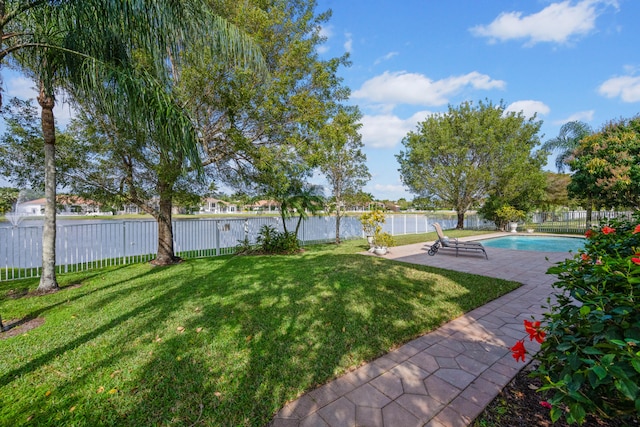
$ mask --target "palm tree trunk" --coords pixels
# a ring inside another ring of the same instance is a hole
[[[43,86],[41,85],[38,101],[42,109],[41,115],[41,119],[44,142],[45,186],[45,196],[46,200],[44,218],[42,248],[42,269],[40,282],[37,290],[45,293],[59,289],[57,281],[55,268],[56,264],[55,243],[56,245],[56,181],[55,158],[55,126],[53,110],[55,103],[54,98],[46,93]]]

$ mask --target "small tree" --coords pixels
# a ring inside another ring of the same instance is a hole
[[[509,205],[504,205],[495,212],[496,220],[496,225],[498,229],[504,229],[509,223],[514,222],[523,221],[526,217],[526,213],[513,207]]]

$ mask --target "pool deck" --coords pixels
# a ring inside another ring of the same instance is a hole
[[[273,427],[335,427],[358,426],[376,427],[407,426],[447,427],[468,426],[526,364],[513,359],[510,349],[516,341],[526,337],[523,326],[523,319],[540,318],[548,299],[552,294],[552,284],[556,278],[545,273],[549,267],[571,256],[568,252],[537,252],[487,248],[488,260],[479,252],[461,252],[456,258],[455,251],[441,250],[434,256],[427,256],[428,247],[434,242],[428,242],[391,248],[391,252],[383,257],[397,261],[430,266],[520,282],[523,286],[459,317],[320,387],[310,391],[281,409],[269,425]],[[498,233],[462,239],[467,241],[507,235],[512,233]],[[534,352],[539,349],[539,345],[526,339],[527,350]]]

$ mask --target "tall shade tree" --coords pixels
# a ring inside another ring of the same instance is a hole
[[[317,52],[323,41],[320,30],[328,21],[330,13],[316,13],[316,2],[307,0],[250,0],[239,2],[232,0],[211,0],[217,11],[253,36],[262,49],[271,77],[267,83],[260,83],[255,73],[223,63],[210,62],[205,70],[196,64],[183,72],[185,99],[193,100],[197,121],[202,137],[203,164],[212,165],[217,181],[255,195],[267,183],[276,194],[288,194],[287,188],[296,186],[307,178],[318,165],[314,153],[322,149],[321,131],[340,111],[341,103],[348,99],[349,89],[343,86],[337,73],[339,67],[348,65],[347,55],[326,60],[320,58]]]
[[[165,131],[163,141],[181,152],[192,161],[199,165],[196,133],[191,121],[180,106],[164,92],[164,84],[171,74],[164,72],[167,53],[179,51],[184,39],[197,40],[203,37],[211,41],[207,47],[250,59],[261,58],[243,38],[232,44],[227,43],[229,35],[238,35],[237,31],[215,15],[199,1],[143,0],[87,0],[62,2],[38,1],[0,1],[0,32],[2,43],[0,51],[0,67],[9,60],[36,81],[39,88],[38,101],[42,109],[42,125],[44,142],[45,186],[46,203],[43,236],[43,262],[39,291],[55,290],[58,286],[55,274],[55,200],[56,196],[54,107],[56,88],[79,89],[103,98],[103,104],[116,110],[122,99],[129,99],[130,114],[145,124],[154,123]],[[131,63],[132,53],[139,50],[146,52],[150,73],[135,73]]]
[[[317,152],[319,168],[327,180],[332,198],[332,209],[335,213],[336,222],[335,235],[335,243],[340,244],[340,225],[346,209],[346,203],[349,196],[357,194],[370,178],[366,162],[366,157],[362,151],[363,144],[358,130],[361,125],[358,122],[360,115],[357,109],[343,109],[321,130],[322,147]]]
[[[558,152],[555,162],[556,167],[559,173],[564,172],[566,166],[568,166],[568,161],[572,158],[574,149],[577,149],[582,139],[587,136],[593,134],[593,129],[587,123],[579,121],[570,121],[561,126],[558,136],[548,140],[541,146],[541,149],[550,152]]]
[[[583,138],[574,153],[574,157],[568,163],[573,172],[568,189],[571,196],[590,201],[597,207],[613,208],[622,207],[640,209],[640,115],[629,119],[623,119],[606,124],[600,131]]]
[[[446,113],[431,116],[419,124],[416,131],[409,132],[402,142],[404,149],[396,156],[399,162],[402,181],[416,196],[443,201],[457,211],[457,228],[464,228],[464,214],[473,205],[485,199],[510,177],[515,178],[518,172],[535,170],[536,156],[532,157],[531,152],[538,143],[538,133],[542,123],[534,118],[526,119],[522,113],[506,112],[503,103],[480,102],[476,105],[466,102],[457,107],[450,106]]]

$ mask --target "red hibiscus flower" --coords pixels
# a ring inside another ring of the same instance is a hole
[[[636,225],[632,233],[635,234],[640,232],[640,224]]]
[[[639,265],[640,265],[640,258],[636,257],[637,258],[631,258],[631,260],[634,264]]]
[[[524,320],[525,331],[528,333],[531,341],[535,339],[539,343],[543,342],[546,335],[544,331],[540,329],[540,321],[533,322],[526,320]]]
[[[539,404],[548,409],[552,409],[552,405],[549,402],[545,401],[540,401]]]
[[[511,348],[512,354],[512,355],[517,362],[520,358],[524,363],[525,359],[526,350],[524,346],[524,340],[520,340]]]
[[[581,256],[582,261],[586,262],[590,261],[590,256],[588,254],[584,253],[582,253]]]
[[[610,234],[615,232],[615,229],[611,227],[607,226],[604,226],[602,229],[602,233],[606,235]]]
[[[590,229],[586,231],[585,236],[588,238],[592,237],[594,232],[592,232],[594,231]]]

